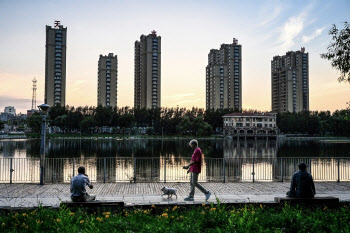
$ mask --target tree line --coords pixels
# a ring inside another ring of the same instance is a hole
[[[119,108],[105,107],[101,106],[95,107],[67,107],[56,106],[49,109],[48,118],[49,125],[58,127],[64,132],[73,132],[94,133],[98,128],[105,127],[115,127],[117,133],[123,133],[128,132],[132,134],[137,134],[137,128],[146,128],[147,134],[168,135],[183,135],[185,134],[203,136],[208,136],[212,134],[215,129],[222,127],[223,123],[222,115],[234,112],[234,109],[222,109],[206,111],[200,108],[194,108],[190,109],[182,108],[165,108],[143,109],[125,107]],[[40,128],[41,118],[39,113],[34,113],[28,120],[28,124],[34,132],[39,132]]]
[[[136,129],[145,128],[148,135],[187,135],[208,136],[213,134],[222,132],[223,122],[223,115],[235,112],[234,109],[228,109],[206,110],[199,108],[185,109],[187,108],[167,108],[141,109],[125,107],[120,108],[104,107],[100,106],[96,107],[64,107],[58,106],[50,108],[48,118],[49,125],[59,127],[63,132],[68,133],[81,132],[87,134],[97,133],[99,128],[104,127],[112,127],[116,129],[112,133],[122,133],[137,134],[140,132]],[[342,110],[338,110],[332,113],[329,111],[309,111],[297,113],[285,113],[277,114],[277,125],[281,133],[290,134],[324,135],[345,136],[350,136],[350,106],[346,109]],[[41,118],[39,113],[34,113],[28,120],[28,124],[34,132],[40,132],[40,128]],[[260,113],[256,109],[242,112],[251,112]]]
[[[320,111],[293,113],[285,113],[277,115],[277,125],[279,128],[280,132],[287,134],[297,134],[320,135],[345,136],[350,136],[350,104],[347,109],[337,110],[332,113],[329,111]]]

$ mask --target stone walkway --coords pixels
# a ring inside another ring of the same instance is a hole
[[[185,202],[184,199],[188,194],[190,187],[189,183],[105,183],[96,183],[93,190],[88,190],[88,193],[92,193],[97,195],[97,200],[108,201],[119,201],[124,202],[126,206],[141,205],[150,205],[154,204],[158,205],[177,204],[196,204],[205,202],[204,196],[197,188],[194,202]],[[61,201],[65,201],[70,200],[69,195],[69,184],[48,184],[41,186],[37,184],[0,184],[0,208],[29,207],[35,207],[41,204],[44,206],[58,207]],[[217,197],[223,203],[247,203],[251,202],[264,203],[274,203],[274,197],[283,197],[289,188],[290,183],[272,182],[262,182],[258,183],[203,183],[203,186],[211,191],[212,195],[208,201],[215,202]],[[332,196],[337,197],[342,201],[350,201],[350,182],[316,182],[316,188],[317,196]],[[174,196],[170,199],[165,196],[161,197],[161,188],[165,186],[177,189],[178,199]]]

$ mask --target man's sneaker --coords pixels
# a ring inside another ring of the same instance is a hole
[[[194,198],[189,196],[185,198],[184,197],[184,201],[194,201]]]
[[[209,197],[210,199],[211,193],[209,191],[205,194],[205,200],[208,201]]]

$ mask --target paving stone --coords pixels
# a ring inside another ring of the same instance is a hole
[[[201,204],[205,202],[205,198],[203,194],[196,189],[194,202],[185,202],[183,198],[187,197],[190,189],[189,183],[105,183],[96,183],[93,190],[88,190],[88,193],[92,193],[97,195],[97,200],[110,201],[124,201],[126,205],[139,205],[160,204],[164,205],[171,204]],[[70,200],[69,184],[46,184],[42,186],[35,184],[0,184],[0,208],[10,207],[31,207],[41,205],[58,207],[62,200]],[[242,183],[203,183],[203,186],[213,193],[208,202],[216,202],[216,197],[223,203],[246,203],[253,202],[266,203],[274,201],[274,197],[278,196],[283,197],[289,188],[290,183],[275,182],[267,183],[269,182]],[[316,190],[318,196],[332,196],[340,198],[340,201],[350,201],[350,182],[315,182]],[[161,188],[165,186],[177,189],[178,198],[175,196],[169,199],[165,196],[162,197]]]

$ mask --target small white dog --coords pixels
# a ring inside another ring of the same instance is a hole
[[[172,198],[172,195],[175,195],[177,199],[177,193],[176,195],[177,190],[173,188],[164,187],[160,190],[162,191],[163,191],[163,192],[162,196],[167,195],[168,195],[168,198]]]

